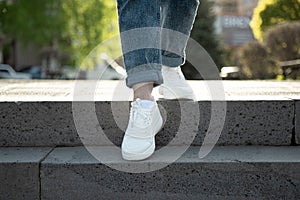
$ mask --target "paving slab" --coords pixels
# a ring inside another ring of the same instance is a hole
[[[40,199],[40,187],[39,166],[42,159],[50,152],[52,148],[44,147],[43,148],[35,147],[37,148],[27,147],[18,148],[14,147],[1,147],[0,150],[0,199],[11,200],[19,199],[28,200],[36,200]]]
[[[124,81],[119,81],[75,80],[0,80],[0,90],[1,102],[10,101],[10,102],[37,101],[127,101],[132,99],[132,91],[127,88]],[[289,98],[290,99],[300,99],[300,81],[267,81],[257,80],[255,81],[189,81],[189,83],[193,89],[198,101],[205,100],[211,101],[218,100],[272,100]],[[154,91],[154,96],[160,98],[157,87]],[[215,94],[217,90],[220,94]]]
[[[259,146],[243,147],[228,147],[215,147],[211,153],[206,157],[202,159],[198,159],[198,147],[192,147],[180,158],[175,162],[164,168],[145,173],[132,173],[122,172],[105,165],[96,159],[83,147],[73,147],[57,148],[41,163],[41,195],[42,199],[97,199],[101,198],[110,199],[120,198],[125,199],[139,198],[152,199],[154,198],[159,199],[298,199],[300,192],[300,176],[299,172],[300,168],[300,147],[263,147]],[[113,164],[116,166],[124,165],[130,167],[145,166],[155,166],[165,162],[168,158],[183,147],[168,147],[168,153],[163,156],[156,152],[150,159],[140,162],[128,162],[121,159],[119,151],[115,151],[108,147],[102,147],[99,151],[109,154],[102,162]]]

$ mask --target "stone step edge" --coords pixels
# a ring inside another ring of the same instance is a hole
[[[88,151],[83,147],[57,147],[53,148],[43,147],[0,147],[0,166],[2,170],[1,177],[1,184],[0,199],[39,199],[44,198],[48,199],[54,195],[61,198],[65,193],[55,190],[60,187],[59,182],[63,185],[68,183],[70,187],[62,188],[69,194],[79,195],[76,191],[80,193],[86,189],[90,192],[98,191],[91,188],[84,188],[83,186],[91,180],[82,183],[81,174],[86,174],[91,168],[96,171],[89,172],[92,174],[96,172],[101,173],[108,173],[115,177],[117,172],[121,177],[134,178],[131,174],[127,174],[112,170],[107,170],[107,167],[98,167],[102,164],[90,155]],[[290,179],[295,180],[299,180],[300,153],[300,146],[280,147],[268,146],[270,147],[258,146],[253,146],[249,147],[241,146],[229,146],[225,147],[215,147],[211,153],[203,159],[198,158],[199,147],[190,147],[186,154],[175,162],[172,168],[166,168],[172,175],[179,173],[176,177],[181,176],[195,169],[202,172],[204,177],[208,171],[212,170],[212,173],[217,173],[216,178],[225,176],[223,181],[219,185],[230,180],[237,171],[249,172],[251,176],[234,177],[239,179],[247,178],[251,181],[252,175],[265,170],[273,174],[265,176],[268,178],[272,177],[271,181],[268,179],[257,179],[261,182],[258,185],[264,188],[265,182],[269,182],[276,181],[277,177],[282,178],[287,185],[289,194],[294,198],[287,199],[294,199],[298,194],[297,190],[292,188],[297,187]],[[151,158],[142,162],[126,162],[121,159],[119,152],[118,155],[111,155],[110,158],[111,163],[121,164],[124,163],[128,166],[136,167],[145,164],[149,166],[151,163],[161,163],[165,162],[164,157],[159,157],[158,153],[154,154]],[[174,155],[175,152],[187,147],[180,147],[166,147],[168,155]],[[73,170],[73,166],[80,171],[74,171],[78,173],[79,179],[71,176],[68,172]],[[190,175],[189,178],[194,178],[195,184],[200,184],[201,182],[196,173],[195,175]],[[81,190],[72,190],[72,185],[69,181],[74,181],[75,187],[79,185],[83,187]],[[248,185],[241,187],[246,194],[249,189]],[[158,177],[167,172],[166,171],[158,172]],[[115,193],[105,193],[106,196],[111,194],[115,196]],[[105,149],[108,154],[111,148]],[[195,191],[199,191],[201,187],[197,187]],[[61,180],[60,172],[64,176]],[[244,183],[240,179],[237,183]],[[129,165],[127,163],[132,163],[136,166]],[[208,178],[214,181],[217,179]],[[102,189],[100,186],[95,189]],[[227,173],[231,173],[228,178]],[[143,178],[143,174],[138,177]],[[181,180],[179,177],[179,181],[183,181],[187,179]],[[286,178],[287,173],[290,177]],[[76,193],[70,193],[71,190]],[[55,181],[54,185],[51,181]],[[124,193],[119,194],[124,196]]]
[[[199,158],[199,153],[200,147],[191,146],[167,146],[158,150],[148,159],[141,162],[141,163],[145,163],[158,162],[156,163],[165,162],[171,158],[177,158],[175,163],[188,163],[192,162],[195,163],[218,162],[300,162],[300,146],[215,146],[207,156],[203,158]],[[57,147],[45,158],[42,164],[55,163],[66,163],[70,164],[87,163],[96,163],[100,162],[109,163],[131,163],[121,158],[121,153],[119,148],[105,146],[103,147],[89,147],[88,149],[85,147]],[[96,157],[100,151],[102,156],[100,161],[98,160],[90,153],[92,150]],[[182,157],[179,153],[183,153]]]
[[[167,157],[179,158],[174,163],[186,163],[229,162],[287,162],[296,163],[300,162],[300,146],[217,146],[204,158],[199,158],[199,153],[200,147],[174,146],[167,146],[169,147],[164,147],[156,151],[148,160],[141,161],[145,163],[156,162],[165,162]],[[98,160],[88,151],[86,147],[78,146],[80,147],[4,147],[0,147],[0,163],[31,163],[29,162],[45,164],[75,164],[98,163],[102,162],[107,163],[128,163],[128,161],[124,161],[121,157],[121,153],[119,148],[106,146],[100,147],[88,147],[96,152],[102,152],[102,160]],[[182,157],[177,154],[183,153]]]

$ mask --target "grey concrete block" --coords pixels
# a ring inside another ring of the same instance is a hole
[[[80,138],[83,139],[92,145],[108,145],[99,137],[101,129],[111,142],[117,145],[121,144],[123,134],[128,122],[129,102],[76,102],[78,112],[76,116],[72,109],[72,102],[26,102],[18,104],[12,102],[0,103],[0,146],[78,146],[83,144]],[[220,145],[288,145],[291,143],[292,133],[294,126],[294,104],[292,100],[288,100],[246,101],[227,101],[227,107],[226,118],[222,133],[218,143]],[[197,121],[188,119],[182,120],[182,116],[189,117],[191,110],[184,108],[182,115],[181,110],[182,105],[176,101],[161,101],[159,104],[163,112],[166,113],[166,122],[164,127],[160,133],[156,136],[157,144],[162,145],[166,145],[174,138],[178,131],[180,125],[187,127],[186,133],[178,139],[181,139],[174,145],[188,144],[192,137],[197,134],[197,135],[192,145],[201,145],[207,132],[211,116],[211,101],[199,101],[199,129],[197,126]],[[75,125],[74,120],[80,124],[81,130]]]
[[[44,147],[42,148],[38,148],[21,147],[23,148],[5,147],[7,148],[2,147],[0,150],[0,199],[11,200],[19,199],[30,200],[40,199],[40,187],[39,168],[39,164],[42,159],[50,152],[51,148]]]
[[[20,103],[8,102],[0,102],[0,117],[1,121],[0,128],[0,146],[53,146],[57,145],[62,146],[75,146],[82,145],[82,141],[80,140],[80,136],[74,122],[72,102],[24,102]],[[84,129],[88,136],[87,140],[91,141],[99,145],[105,145],[104,141],[94,140],[99,133],[98,130],[103,129],[111,141],[119,144],[123,136],[123,131],[117,126],[111,110],[111,102],[80,102],[75,105],[79,105],[80,113],[80,117],[77,118],[84,121],[83,122]],[[97,108],[96,109],[92,117],[90,110],[91,107]],[[94,122],[92,119],[94,115],[98,121]],[[116,102],[116,104],[124,105],[124,102]],[[129,103],[125,102],[128,106],[129,109]]]
[[[295,104],[295,123],[294,121],[295,125],[295,142],[298,144],[300,144],[300,100],[294,100]]]
[[[248,145],[290,145],[294,126],[293,122],[294,114],[294,110],[293,101],[274,101],[270,100],[268,101],[231,101],[227,102],[226,120],[220,137],[218,143],[220,145],[241,145],[239,144]],[[198,144],[206,134],[207,120],[199,129],[198,142],[196,138],[195,143]]]
[[[300,194],[300,176],[299,172],[300,168],[300,147],[264,147],[260,146],[238,147],[216,147],[208,156],[201,160],[197,157],[199,148],[192,147],[178,160],[174,163],[162,169],[152,172],[136,174],[121,172],[102,164],[94,158],[83,148],[79,147],[71,148],[57,148],[41,163],[41,196],[43,200],[50,199],[114,199],[118,198],[127,199],[137,198],[154,199],[297,199]],[[151,158],[142,162],[135,162],[134,165],[159,164],[164,161],[156,152]],[[118,165],[129,163],[125,161],[121,161],[119,153],[110,156],[110,163],[114,163]],[[178,151],[180,147],[170,147],[170,153]]]
[[[67,145],[73,145],[80,144],[80,141],[76,133],[73,120],[71,106],[71,102],[23,102],[18,104],[13,102],[7,102],[3,103],[0,103],[0,117],[1,121],[0,130],[0,146],[44,146]]]
[[[218,145],[291,145],[292,134],[294,126],[293,122],[294,114],[294,108],[293,101],[288,100],[284,101],[228,101],[225,122],[220,137],[218,141]],[[172,140],[177,132],[180,122],[180,108],[179,104],[168,102],[162,102],[168,113],[168,119],[164,127],[157,137],[158,144],[165,144]],[[204,138],[208,133],[208,128],[211,121],[212,110],[211,107],[211,102],[205,101],[199,102],[200,117],[199,128],[195,139],[192,145],[202,145]],[[217,116],[219,111],[215,111],[216,114]],[[222,124],[219,120],[217,123]],[[212,128],[210,131],[214,131]],[[185,138],[182,142],[184,143]]]

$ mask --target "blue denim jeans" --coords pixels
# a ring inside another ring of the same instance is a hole
[[[124,61],[127,73],[126,84],[130,88],[135,84],[143,82],[152,82],[156,85],[163,83],[163,80],[161,72],[161,66],[176,67],[181,66],[185,61],[185,49],[197,11],[199,0],[118,0],[118,10],[121,39]]]

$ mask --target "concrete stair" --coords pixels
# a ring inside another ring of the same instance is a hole
[[[177,161],[162,169],[146,173],[128,173],[115,170],[103,164],[97,160],[83,147],[59,147],[51,149],[44,147],[18,147],[0,148],[1,162],[1,188],[0,199],[109,199],[130,199],[134,198],[159,199],[298,199],[300,194],[300,147],[233,146],[216,147],[208,156],[203,159],[198,158],[198,147],[192,147]],[[164,163],[164,157],[155,154],[148,160],[141,162],[125,162],[120,157],[120,152],[115,152],[109,161],[110,165],[127,167],[129,169],[140,168],[150,168]],[[180,147],[168,147],[169,152],[178,151]],[[111,153],[109,146],[104,151]]]
[[[223,81],[225,99],[211,98],[207,90],[205,81],[190,81],[197,95],[197,102],[191,107],[187,107],[181,112],[182,107],[191,105],[191,102],[168,101],[157,101],[166,119],[164,128],[156,137],[158,151],[149,159],[141,162],[127,162],[121,159],[120,150],[105,141],[97,139],[97,133],[93,130],[102,130],[105,134],[116,146],[120,145],[127,122],[130,96],[126,96],[129,92],[121,81],[104,81],[93,91],[94,99],[88,99],[91,92],[84,88],[81,96],[74,99],[74,81],[14,81],[8,82],[0,81],[0,189],[0,199],[130,199],[134,198],[157,199],[299,199],[300,192],[300,82],[252,81]],[[215,148],[205,157],[200,160],[198,153],[206,135],[209,129],[212,114],[216,111],[213,105],[221,105],[226,102],[226,116],[220,137]],[[80,114],[85,117],[88,135],[80,135],[74,119],[74,105],[81,109]],[[190,120],[182,120],[183,113],[193,113],[195,106],[199,109],[198,124],[192,124]],[[185,135],[171,143],[181,126],[188,127]],[[94,123],[88,112],[93,106],[99,123]],[[101,155],[102,161],[97,160],[90,151],[93,146],[93,150]],[[89,141],[90,147],[83,147],[82,139]],[[144,173],[136,173],[142,169],[150,172]],[[186,152],[179,157],[175,152]],[[173,158],[175,162],[167,164]],[[125,169],[128,173],[116,169]],[[194,141],[189,145],[190,140]]]

